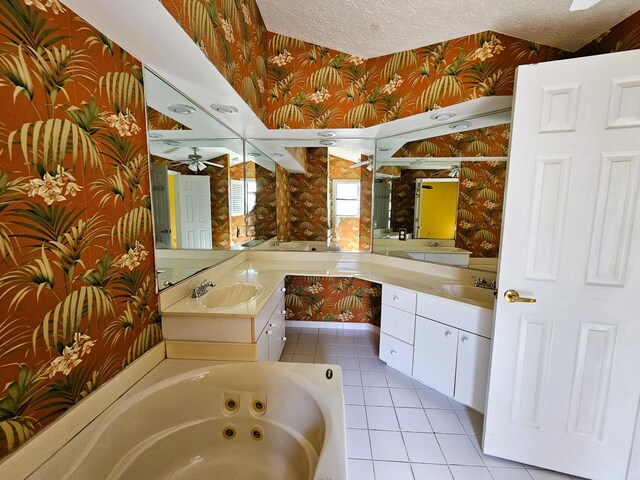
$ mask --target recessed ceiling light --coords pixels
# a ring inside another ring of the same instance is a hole
[[[337,135],[336,132],[330,131],[320,131],[322,132],[318,132],[317,135],[324,138],[329,138],[334,137]]]
[[[391,150],[391,148],[389,147],[380,147],[379,146],[378,151],[382,152],[386,152]]]
[[[328,146],[332,146],[337,144],[337,142],[332,140],[322,140],[319,142],[321,145]]]
[[[211,108],[217,112],[219,113],[226,114],[237,114],[239,110],[236,107],[228,105],[220,104],[211,104]]]
[[[167,106],[169,110],[175,113],[182,114],[192,114],[196,112],[196,108],[193,107],[189,105],[181,104],[175,104]]]
[[[165,141],[163,142],[165,145],[172,146],[180,146],[181,144],[180,142],[174,141]]]
[[[150,132],[148,135],[149,138],[154,139],[162,138],[163,137],[162,135],[158,133]]]
[[[257,152],[251,152],[246,155],[253,158],[254,158],[262,156],[262,154]]]
[[[472,126],[471,122],[464,122],[460,123],[457,123],[449,126],[450,128],[455,130],[458,131],[462,131],[467,129]]]
[[[437,121],[445,121],[450,119],[456,116],[456,113],[450,112],[442,112],[432,115],[430,118]]]
[[[273,152],[272,151],[271,156],[278,157],[283,157],[284,155],[284,154],[277,152]]]

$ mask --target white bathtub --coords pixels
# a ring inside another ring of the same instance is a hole
[[[92,424],[29,477],[29,480],[57,479],[74,480],[198,480],[203,479],[250,480],[346,480],[345,430],[341,370],[338,366],[264,362],[215,365],[162,379],[116,402]],[[327,378],[327,368],[332,370],[332,378]]]

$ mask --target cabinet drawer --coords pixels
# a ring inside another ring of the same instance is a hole
[[[414,344],[415,315],[411,313],[383,304],[382,308],[381,323],[381,332],[385,333],[412,345]]]
[[[416,309],[416,293],[411,291],[391,286],[384,285],[382,291],[382,303],[415,315]]]
[[[286,339],[285,334],[285,325],[283,321],[281,326],[278,330],[274,329],[272,334],[268,336],[269,348],[269,361],[278,362],[284,348],[285,343]]]
[[[454,386],[456,375],[456,361],[459,330],[440,323],[416,316],[415,350],[413,376],[420,381],[446,395],[452,397],[454,393]]]
[[[382,333],[380,337],[380,359],[387,363],[391,367],[406,374],[411,375],[412,371],[413,357],[413,348],[412,346],[386,334]]]
[[[419,294],[417,297],[417,305],[416,314],[420,316],[450,325],[456,328],[470,332],[489,338],[492,336],[493,324],[493,310],[452,300],[426,294]]]

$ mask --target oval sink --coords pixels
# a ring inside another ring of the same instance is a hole
[[[492,305],[495,298],[492,290],[471,286],[456,284],[444,284],[440,286],[441,290],[451,295],[452,295]]]
[[[199,303],[206,308],[230,308],[250,301],[259,296],[262,292],[262,288],[259,284],[237,282],[233,284],[221,287],[214,287],[204,296],[199,299]]]

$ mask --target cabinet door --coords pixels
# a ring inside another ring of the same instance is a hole
[[[421,317],[416,317],[416,328],[414,348],[414,355],[413,376],[418,380],[446,395],[453,397],[456,371],[456,355],[458,340],[458,330],[443,324]]]
[[[414,345],[414,331],[415,315],[389,306],[385,304],[382,305],[381,326],[381,332],[382,332],[401,340],[411,345]]]
[[[265,329],[259,337],[256,343],[257,343],[258,357],[258,361],[269,361],[269,337],[272,336],[268,334],[269,329],[265,327]]]
[[[412,375],[413,350],[412,346],[386,334],[381,332],[380,339],[380,349],[379,356],[381,360],[385,362],[391,367],[408,375]]]
[[[454,398],[461,403],[467,405],[480,412],[484,413],[485,407],[491,344],[489,339],[462,331],[459,331],[459,337],[456,378],[455,387],[455,394]]]

